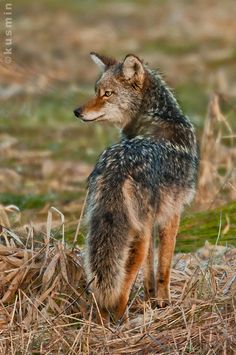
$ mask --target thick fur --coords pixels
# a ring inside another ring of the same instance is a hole
[[[74,112],[85,121],[110,121],[121,127],[121,141],[103,151],[88,181],[89,192],[87,206],[87,214],[88,232],[86,250],[86,266],[88,281],[94,279],[92,287],[101,310],[114,311],[118,319],[123,314],[132,284],[140,267],[146,262],[145,276],[145,288],[147,297],[158,297],[158,305],[163,305],[170,300],[169,289],[170,268],[180,216],[183,207],[192,200],[195,189],[198,166],[197,145],[193,126],[181,110],[176,100],[158,72],[149,69],[135,55],[129,55],[121,62],[92,53],[93,58],[103,71],[95,86],[96,96]],[[159,251],[159,261],[156,284],[153,284],[154,275],[153,268],[152,231],[155,220],[159,227],[160,246]]]

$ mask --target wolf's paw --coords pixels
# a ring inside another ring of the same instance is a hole
[[[156,302],[156,307],[159,308],[164,308],[170,305],[171,303],[172,302],[168,299],[157,299]]]
[[[165,287],[159,287],[157,291],[156,303],[156,307],[161,308],[163,308],[169,306],[171,304],[171,300],[170,295],[169,288]]]
[[[148,301],[149,302],[152,309],[159,308],[164,308],[170,305],[171,305],[171,301],[168,297],[168,299],[160,298],[153,298]]]

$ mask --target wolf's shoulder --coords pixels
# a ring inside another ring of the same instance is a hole
[[[153,157],[164,148],[155,141],[149,138],[142,137],[137,136],[137,137],[130,139],[123,139],[119,142],[110,146],[110,147],[106,148],[100,156],[98,162],[103,163],[110,162],[108,161],[113,160],[118,163],[124,161],[131,161],[136,162],[143,159],[148,159],[149,157]]]

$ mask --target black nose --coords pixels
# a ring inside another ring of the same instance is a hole
[[[81,117],[82,115],[82,108],[80,107],[74,110],[75,117],[76,116],[77,117]]]

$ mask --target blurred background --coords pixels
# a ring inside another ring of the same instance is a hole
[[[236,152],[236,44],[235,40],[236,28],[236,0],[197,0],[193,1],[179,0],[96,1],[48,0],[35,1],[19,0],[2,0],[0,6],[1,17],[0,108],[0,182],[1,224],[24,233],[25,224],[32,223],[40,234],[45,223],[49,207],[54,206],[65,215],[66,240],[72,241],[86,194],[86,180],[100,152],[107,146],[118,140],[119,135],[115,128],[100,124],[87,125],[75,119],[72,111],[94,93],[94,81],[98,75],[97,69],[90,59],[89,52],[94,51],[122,59],[127,53],[134,53],[139,56],[153,68],[159,68],[167,82],[174,91],[184,111],[195,125],[202,153],[198,193],[192,206],[185,211],[182,221],[176,251],[191,251],[204,244],[206,240],[214,244],[217,240],[223,244],[236,244],[236,174],[235,170]],[[83,243],[84,226],[79,235],[79,242]],[[60,218],[54,217],[54,223],[60,223]],[[15,208],[8,205],[18,206],[20,213]]]

